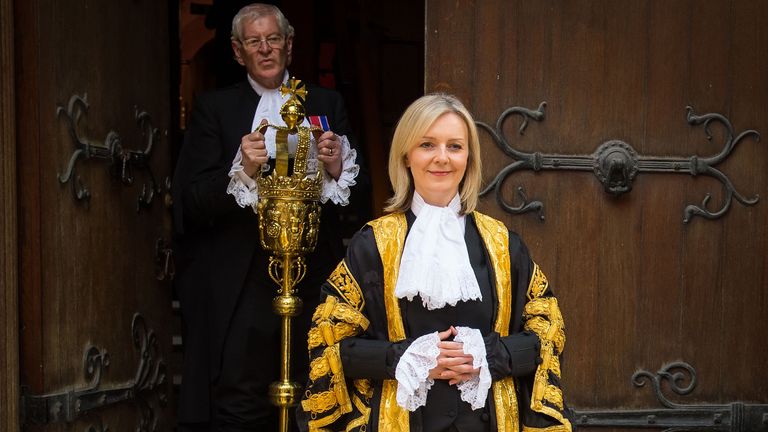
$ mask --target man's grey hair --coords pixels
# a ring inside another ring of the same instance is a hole
[[[243,31],[243,27],[245,24],[260,18],[272,15],[275,16],[281,33],[286,39],[293,37],[294,33],[294,28],[290,24],[279,8],[273,5],[265,4],[255,3],[244,7],[233,17],[231,37],[232,41],[242,41]]]

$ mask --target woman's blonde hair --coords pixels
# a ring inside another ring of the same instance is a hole
[[[386,212],[403,212],[409,209],[415,188],[412,175],[406,163],[407,154],[413,145],[417,145],[419,141],[436,120],[445,113],[455,113],[466,123],[468,134],[468,158],[466,170],[459,186],[459,191],[462,208],[461,213],[466,214],[475,210],[482,180],[481,171],[480,146],[476,125],[471,114],[455,96],[442,93],[436,93],[423,96],[412,103],[404,112],[398,122],[393,136],[389,158],[388,169],[391,184],[395,194],[387,201]]]

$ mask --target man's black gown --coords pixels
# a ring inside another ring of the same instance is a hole
[[[175,170],[173,188],[177,275],[175,283],[182,310],[184,353],[184,366],[178,414],[181,423],[208,422],[211,409],[211,385],[219,380],[222,373],[222,355],[229,335],[241,334],[231,327],[248,318],[233,320],[243,300],[250,305],[244,313],[258,317],[258,333],[266,338],[254,357],[242,358],[243,367],[261,371],[258,386],[265,386],[276,380],[279,361],[279,317],[271,311],[271,301],[278,289],[267,273],[268,257],[259,244],[258,218],[252,209],[239,207],[234,198],[226,192],[229,181],[228,173],[243,136],[249,133],[260,97],[247,82],[199,96],[188,126]],[[304,314],[295,320],[295,334],[305,334],[309,324],[309,316],[317,303],[318,288],[343,253],[336,206],[329,201],[322,208],[320,231],[316,250],[307,258],[308,272],[298,291],[305,301]],[[346,135],[354,149],[355,142],[341,96],[337,92],[308,85],[309,92],[305,105],[306,115],[326,115],[332,131],[339,135]],[[301,338],[293,344],[299,347],[293,356],[298,362],[293,371],[306,373],[306,350]],[[351,199],[362,194],[358,191],[367,187],[365,170],[358,152],[358,165],[362,166]],[[242,340],[230,343],[247,343]],[[268,406],[263,409],[277,410]]]

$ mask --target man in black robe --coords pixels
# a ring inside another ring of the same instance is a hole
[[[279,10],[271,5],[252,5],[243,9],[234,19],[232,45],[236,60],[247,69],[247,81],[200,96],[191,117],[176,168],[173,185],[177,270],[176,287],[182,310],[184,353],[184,365],[178,412],[180,430],[196,431],[200,430],[235,431],[277,429],[277,408],[272,406],[267,395],[269,384],[278,379],[280,359],[280,318],[271,309],[277,286],[267,275],[268,256],[259,243],[258,217],[252,208],[242,207],[228,191],[233,179],[229,177],[235,155],[242,152],[242,170],[250,177],[258,176],[260,164],[275,164],[267,149],[264,136],[255,131],[260,119],[254,118],[264,102],[263,91],[274,92],[287,78],[293,40],[293,29]],[[307,115],[326,116],[330,129],[317,142],[318,159],[335,171],[329,178],[338,179],[339,170],[347,166],[340,161],[345,155],[354,160],[354,140],[341,96],[334,91],[308,85],[308,95],[304,105]],[[336,206],[329,201],[323,205],[318,242],[314,253],[307,257],[307,276],[298,287],[306,312],[294,320],[296,334],[306,334],[311,312],[317,303],[318,288],[343,253]],[[306,349],[300,339],[295,344],[293,369],[299,378],[306,373]],[[345,192],[360,195],[362,174]]]

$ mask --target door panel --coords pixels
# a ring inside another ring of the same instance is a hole
[[[478,120],[494,128],[503,111],[513,106],[536,110],[543,101],[542,119],[529,118],[521,135],[522,115],[509,115],[499,134],[515,151],[532,154],[528,167],[514,171],[500,184],[501,197],[512,206],[540,201],[544,212],[507,213],[498,205],[493,189],[482,199],[481,210],[499,218],[524,238],[561,299],[568,330],[563,386],[581,427],[687,427],[695,417],[704,430],[768,430],[761,416],[768,411],[768,355],[757,349],[768,331],[766,286],[767,274],[766,202],[768,151],[756,135],[768,133],[768,80],[766,4],[744,0],[655,2],[630,0],[578,2],[532,1],[426,2],[426,89],[454,92],[466,103]],[[616,195],[607,192],[594,171],[600,145],[618,139],[636,152],[624,169],[638,168],[628,192]],[[504,152],[486,129],[480,130],[486,185],[504,168],[522,159]],[[708,218],[696,213],[686,216],[687,206],[698,206],[711,213]],[[698,407],[689,417],[671,402]],[[722,161],[706,166],[706,159],[722,153]],[[715,114],[709,124],[695,117]],[[678,372],[678,383],[664,378]]]
[[[97,2],[80,1],[28,1],[15,3],[17,70],[18,148],[20,220],[21,380],[24,394],[22,411],[24,424],[31,430],[169,430],[172,426],[168,364],[173,327],[170,286],[156,278],[157,241],[168,240],[170,219],[164,197],[167,190],[164,180],[170,173],[170,144],[167,139],[170,113],[168,3],[145,1]]]

